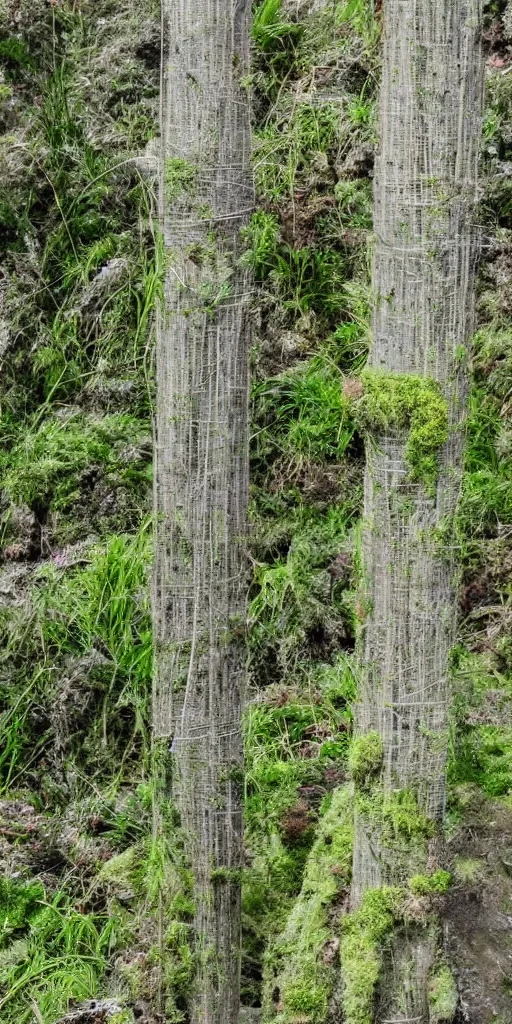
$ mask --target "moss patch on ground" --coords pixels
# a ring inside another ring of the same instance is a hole
[[[270,946],[266,956],[265,983],[264,1020],[284,1024],[294,1024],[299,1020],[313,1024],[321,1024],[325,1021],[337,974],[339,942],[336,938],[337,922],[346,904],[351,871],[353,832],[353,803],[348,786],[334,791],[329,806],[321,820],[305,867],[302,888],[283,930]]]

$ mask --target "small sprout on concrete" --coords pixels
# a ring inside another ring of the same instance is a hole
[[[197,166],[182,158],[169,158],[165,164],[165,189],[166,197],[170,202],[184,194],[191,195],[194,193],[197,181]]]

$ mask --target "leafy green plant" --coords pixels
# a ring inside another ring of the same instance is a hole
[[[241,261],[243,265],[251,267],[257,281],[263,283],[278,295],[282,308],[295,315],[312,311],[323,318],[331,320],[340,314],[343,302],[344,260],[342,254],[334,251],[328,252],[308,247],[296,249],[282,241],[278,221],[275,215],[259,211],[252,216],[250,227],[245,232],[247,247]]]
[[[347,179],[343,178],[334,186],[334,193],[337,203],[337,208],[343,223],[352,228],[361,228],[367,230],[371,229],[372,221],[372,204],[371,183],[366,179]]]
[[[136,475],[128,468],[120,469],[122,449],[142,436],[141,423],[127,415],[115,415],[99,418],[76,415],[65,418],[47,419],[31,432],[27,431],[9,455],[9,467],[3,482],[5,490],[13,502],[63,511],[69,510],[79,494],[81,477],[86,469],[90,472],[93,467],[103,467],[106,471],[114,469],[118,472],[120,482],[128,479],[133,487]],[[145,467],[137,470],[144,483]]]
[[[475,538],[495,535],[502,524],[509,522],[512,514],[512,480],[510,459],[500,457],[498,441],[503,420],[501,413],[508,390],[507,381],[510,373],[508,333],[490,329],[479,332],[476,339],[475,366],[476,379],[471,390],[468,423],[468,436],[461,502],[458,514],[458,527],[460,534],[470,538]]]
[[[333,758],[342,758],[346,756],[348,744],[348,731],[350,724],[350,702],[354,692],[354,681],[351,668],[346,659],[340,658],[335,666],[317,670],[310,683],[310,689],[289,694],[287,702],[279,705],[279,693],[275,694],[270,691],[267,698],[249,706],[245,720],[245,731],[247,755],[247,770],[246,785],[248,793],[257,791],[267,771],[273,772],[276,763],[296,761],[297,778],[311,766],[312,760],[329,761],[331,754],[332,737],[338,739]],[[304,747],[308,747],[308,758],[304,759]]]
[[[253,38],[259,51],[270,53],[285,49],[289,37],[299,37],[303,31],[302,26],[285,19],[282,12],[282,0],[263,0],[257,6],[254,13],[252,25]]]
[[[379,33],[379,26],[374,15],[374,7],[373,0],[343,0],[343,2],[337,6],[336,13],[336,19],[339,25],[345,25],[355,34],[361,36],[369,47],[374,45]]]
[[[13,602],[9,596],[0,609],[0,773],[6,809],[13,793],[25,786],[45,823],[35,813],[26,829],[17,827],[12,843],[21,877],[43,871],[46,893],[38,881],[4,881],[0,887],[0,1017],[2,1021],[53,1024],[76,1002],[103,994],[118,950],[148,948],[152,925],[139,945],[137,932],[148,904],[146,923],[156,909],[149,881],[159,879],[157,854],[149,839],[152,823],[148,721],[152,643],[148,593],[151,547],[147,508],[150,480],[152,378],[150,318],[161,283],[161,247],[154,228],[154,182],[151,158],[141,155],[156,130],[158,71],[151,54],[151,37],[142,44],[140,26],[157,13],[150,0],[115,11],[109,0],[90,4],[7,2],[0,11],[0,59],[6,80],[0,146],[0,245],[6,277],[1,398],[3,571],[22,579]],[[113,853],[126,857],[131,846],[152,874],[134,881],[134,905],[120,907],[94,864]],[[186,943],[173,946],[177,973]],[[128,1009],[119,1015],[119,1024],[133,1019]]]
[[[363,390],[362,395],[355,403],[355,416],[361,427],[370,433],[407,433],[406,456],[412,479],[424,481],[431,488],[437,479],[439,451],[448,439],[448,406],[438,384],[432,379],[413,375],[388,373],[365,370],[361,376]]]
[[[5,67],[9,79],[16,81],[22,78],[22,74],[23,70],[33,68],[34,63],[30,53],[24,41],[17,37],[11,37],[0,40],[0,64]]]
[[[329,157],[333,158],[340,142],[340,110],[337,105],[327,103],[317,107],[304,101],[294,105],[291,110],[286,110],[266,127],[255,133],[255,175],[258,192],[266,197],[267,201],[279,201],[286,197],[293,197],[294,191],[302,184],[310,187],[317,174],[325,174],[329,167]]]
[[[109,544],[90,551],[86,563],[67,570],[52,562],[39,570],[25,615],[19,618],[4,610],[0,625],[5,641],[4,658],[12,667],[10,685],[0,685],[2,712],[0,719],[1,756],[0,762],[5,786],[24,773],[44,751],[51,758],[58,730],[58,742],[73,753],[78,763],[100,773],[106,769],[112,776],[112,758],[117,759],[116,777],[122,776],[124,766],[147,742],[149,688],[152,660],[152,639],[147,584],[150,544],[147,522],[136,536],[111,537]],[[63,678],[69,690],[68,705],[62,701],[59,721],[52,715],[56,679]],[[76,684],[81,688],[88,730],[82,735],[84,710],[73,699],[73,686],[69,684],[69,668],[74,666]]]
[[[286,555],[256,565],[249,612],[250,618],[249,646],[253,671],[257,679],[266,680],[285,678],[312,657],[313,651],[318,661],[334,661],[344,646],[351,647],[354,626],[353,613],[349,595],[346,591],[348,580],[336,587],[332,587],[327,569],[331,561],[342,549],[345,533],[346,513],[341,509],[338,513],[334,510],[308,525],[294,536]],[[318,648],[314,652],[315,639]]]
[[[364,895],[360,909],[346,916],[342,923],[342,934],[340,952],[343,974],[343,1005],[347,1024],[371,1024],[373,1017],[373,1007],[374,995],[382,967],[383,945],[393,926],[401,898],[401,890],[385,887],[381,889],[368,890]]]
[[[282,8],[282,0],[262,0],[255,7],[252,26],[252,36],[255,48],[255,71],[253,83],[266,103],[274,102],[282,86],[283,80],[294,74],[296,47],[304,32],[304,27],[300,24],[292,21],[284,15]]]
[[[374,104],[372,99],[365,99],[366,86],[361,95],[350,98],[347,110],[347,115],[349,120],[353,126],[365,126],[371,124],[374,114]]]
[[[13,944],[11,957],[0,953],[0,1008],[3,1020],[8,1024],[15,1022],[26,1024],[33,1020],[34,1003],[44,1024],[50,1024],[67,1010],[70,1000],[80,1001],[95,996],[107,965],[107,960],[120,936],[120,922],[112,917],[107,918],[78,912],[63,894],[58,893],[46,904],[41,896],[39,910],[28,918],[25,944]]]
[[[273,458],[303,458],[317,463],[326,460],[340,460],[349,446],[355,430],[348,400],[343,397],[341,375],[335,366],[320,356],[300,364],[294,369],[255,385],[253,392],[254,410],[254,419],[259,429],[254,440],[254,459],[268,466]]]

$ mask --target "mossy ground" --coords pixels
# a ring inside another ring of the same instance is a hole
[[[161,260],[154,225],[155,154],[160,52],[159,14],[154,0],[85,0],[81,3],[5,0],[0,5],[0,242],[2,253],[0,332],[3,372],[0,392],[2,565],[0,571],[0,779],[0,856],[6,882],[0,889],[0,1017],[7,1024],[32,1021],[34,1002],[44,1024],[54,1024],[73,1000],[116,994],[128,1016],[153,1024],[164,1005],[168,1021],[182,1022],[191,969],[189,881],[172,808],[153,826],[154,770],[149,740],[151,512],[152,312],[160,288]],[[354,539],[361,507],[363,438],[342,383],[362,372],[370,336],[369,254],[379,28],[368,0],[350,0],[311,9],[266,0],[256,5],[253,40],[255,166],[259,206],[246,233],[246,261],[259,285],[254,310],[250,655],[251,688],[245,726],[247,756],[243,1003],[260,1007],[265,959],[265,1014],[269,1020],[322,1024],[336,998],[340,924],[349,878],[351,830],[347,815],[348,752],[356,681],[353,654],[357,615]],[[464,569],[460,642],[453,659],[456,695],[451,748],[449,825],[455,857],[446,867],[455,881],[443,894],[440,871],[410,879],[412,899],[446,898],[454,921],[461,886],[497,907],[499,867],[490,872],[484,840],[472,854],[465,824],[477,801],[484,834],[512,794],[512,667],[509,532],[512,510],[510,403],[511,215],[509,176],[512,85],[498,67],[490,71],[483,161],[490,175],[481,208],[492,242],[481,272],[466,469],[456,533]],[[493,58],[511,59],[497,10],[489,14]],[[350,980],[355,1019],[365,1019],[370,991],[359,992],[360,968]],[[441,964],[431,992],[434,1017],[450,989]],[[187,186],[186,168],[168,168],[168,188]],[[159,888],[170,910],[168,928],[159,933]],[[362,917],[348,925],[345,946],[364,931]],[[393,828],[410,817],[405,806],[393,809]],[[368,963],[379,958],[370,935]],[[352,773],[362,768],[352,747]]]

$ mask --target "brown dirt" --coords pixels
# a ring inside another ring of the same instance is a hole
[[[281,822],[281,827],[284,840],[291,844],[302,841],[307,833],[310,831],[316,819],[308,804],[305,800],[301,800],[288,809]]]
[[[461,998],[459,1020],[473,1024],[488,1024],[492,1021],[510,1024],[512,1019],[512,809],[500,803],[491,803],[476,791],[470,794],[462,823],[456,834],[447,844],[452,857],[450,867],[456,871],[457,858],[482,862],[473,883],[456,884],[446,898],[442,915],[447,953],[456,978]]]

